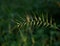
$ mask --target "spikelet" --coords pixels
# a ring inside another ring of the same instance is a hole
[[[49,27],[54,27],[54,25],[55,25],[55,27],[57,27],[55,22],[53,22],[52,16],[50,17],[48,16],[48,14],[45,15],[42,13],[42,15],[38,16],[38,18],[36,16],[34,12],[32,12],[33,13],[34,17],[25,16],[27,17],[27,21],[30,22],[31,25],[34,25],[38,27],[41,27],[42,26],[42,27],[46,27],[49,28]],[[51,19],[48,19],[48,17]],[[30,20],[32,20],[30,21]],[[27,23],[26,24],[27,24]],[[55,23],[55,24],[54,23]]]
[[[19,24],[17,24],[18,26],[17,27],[21,26],[21,27],[24,27],[25,25],[29,25],[31,27],[33,26],[33,27],[36,27],[39,28],[39,27],[46,27],[46,28],[50,28],[50,27],[52,28],[52,27],[59,28],[56,26],[56,22],[53,22],[53,19],[51,15],[50,17],[48,16],[48,14],[45,15],[45,14],[42,13],[42,14],[40,14],[40,15],[38,14],[38,15],[36,15],[37,14],[32,11],[32,14],[31,15],[30,14],[27,14],[25,15],[25,19],[21,17],[19,18],[23,20],[23,22],[18,23],[19,20],[16,20],[17,23]],[[33,15],[32,15],[33,14]],[[39,15],[39,16],[38,15]],[[49,18],[48,17],[49,17]],[[22,26],[21,26],[22,25]]]

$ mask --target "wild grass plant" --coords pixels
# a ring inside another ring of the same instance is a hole
[[[24,15],[24,16],[21,16],[18,13],[17,16],[15,18],[12,18],[6,21],[4,19],[1,19],[1,27],[0,27],[1,33],[0,33],[0,43],[1,43],[1,46],[59,46],[59,44],[60,42],[59,41],[60,39],[59,38],[60,33],[57,31],[60,30],[57,25],[53,18],[52,18],[52,16],[49,17],[48,14],[43,14],[43,13],[42,14],[39,14],[37,12],[36,13],[35,12],[31,12],[30,14],[27,13],[27,14]],[[56,42],[58,42],[56,43]],[[5,23],[5,24],[4,23]],[[3,24],[4,24],[4,25]],[[2,25],[3,25],[3,26]],[[7,26],[7,27],[6,27]],[[58,29],[58,30],[57,29]]]
[[[45,0],[47,1],[43,0],[29,0],[31,1],[27,0],[22,1],[24,0],[1,0],[0,3],[0,46],[60,46],[60,28],[59,30],[60,26],[60,17],[59,19],[60,13],[60,5],[59,0]]]

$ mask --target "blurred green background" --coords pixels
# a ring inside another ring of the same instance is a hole
[[[40,27],[39,29],[35,29],[35,26],[32,30],[28,30],[28,27],[22,27],[20,31],[20,28],[18,28],[16,23],[12,21],[15,20],[19,20],[18,23],[19,21],[20,23],[20,18],[18,17],[22,17],[24,18],[22,19],[26,19],[23,17],[26,17],[25,14],[25,12],[30,13],[32,12],[30,11],[36,12],[36,11],[40,14],[41,12],[41,15],[43,11],[43,14],[48,13],[48,16],[52,16],[56,21],[55,21],[57,24],[59,29],[60,27],[60,0],[0,0],[0,46],[60,46],[60,30],[56,29],[51,29],[47,28],[43,27],[45,28]],[[33,30],[34,33],[32,33]],[[13,31],[12,29],[13,27]],[[27,30],[29,31],[26,31]]]

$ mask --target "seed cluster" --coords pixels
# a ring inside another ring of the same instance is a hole
[[[55,21],[52,17],[53,16],[48,16],[48,14],[43,14],[43,13],[39,15],[35,15],[37,14],[33,12],[33,14],[29,15],[31,14],[27,14],[26,13],[25,18],[21,17],[20,18],[22,21],[19,22],[19,20],[15,20],[16,24],[17,22],[17,27],[21,28],[21,30],[24,26],[28,28],[28,27],[33,28],[41,28],[39,27],[47,28],[51,28],[58,29],[57,25]]]
[[[18,26],[22,26],[29,25],[31,27],[42,27],[51,28],[55,28],[56,30],[57,26],[56,23],[52,17],[51,15],[50,17],[46,14],[47,15],[42,14],[39,16],[35,15],[35,12],[34,15],[31,15],[27,14],[25,18],[25,21],[21,22],[22,23],[18,23],[17,22]],[[23,19],[23,18],[22,17],[22,19]]]

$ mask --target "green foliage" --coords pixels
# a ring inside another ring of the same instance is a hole
[[[56,14],[59,14],[60,12],[59,13],[60,9],[60,8],[58,4],[56,4],[60,1],[58,0],[46,0],[48,1],[42,0],[29,0],[31,1],[27,0],[1,0],[0,3],[0,46],[60,46],[60,28],[59,30],[60,25],[59,18],[56,17],[56,16],[60,16]],[[55,16],[54,18],[54,14]]]

